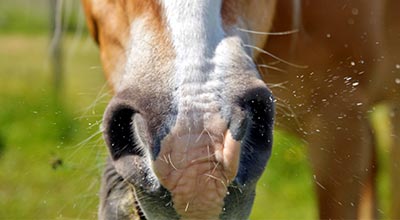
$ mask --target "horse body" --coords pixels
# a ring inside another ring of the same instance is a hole
[[[270,85],[278,104],[277,124],[298,134],[307,141],[317,189],[321,218],[359,218],[375,216],[374,180],[376,167],[372,130],[367,117],[372,105],[387,100],[398,110],[398,87],[396,79],[399,70],[389,70],[395,59],[396,50],[386,51],[387,45],[393,45],[399,40],[385,36],[384,18],[395,13],[387,13],[384,1],[341,0],[337,1],[320,0],[290,1],[260,0],[217,0],[196,1],[172,0],[149,1],[133,0],[83,0],[89,28],[99,45],[102,63],[109,82],[115,93],[104,115],[104,136],[110,152],[110,157],[103,179],[99,217],[103,219],[139,218],[158,219],[243,219],[248,217],[253,202],[256,183],[264,169],[270,154],[274,101],[264,82]],[[297,29],[296,33],[279,36],[269,33]],[[396,24],[391,24],[390,31],[398,33]],[[267,72],[262,71],[262,66],[274,69]],[[284,60],[305,65],[300,66]],[[393,165],[394,172],[399,168]]]
[[[397,109],[399,104],[399,85],[395,83],[399,75],[395,60],[398,52],[389,48],[399,44],[398,31],[395,19],[384,18],[393,13],[396,7],[394,1],[307,1],[301,1],[300,15],[294,18],[293,5],[290,1],[282,1],[278,3],[274,27],[274,31],[298,29],[298,33],[285,36],[271,36],[265,50],[298,64],[308,65],[307,68],[295,67],[282,63],[275,65],[286,73],[272,70],[262,75],[267,83],[284,85],[271,88],[278,100],[277,125],[296,133],[308,142],[310,159],[314,174],[321,218],[377,218],[375,187],[377,169],[374,134],[368,117],[375,104],[385,102]],[[267,63],[272,61],[267,55],[258,58],[259,63]],[[395,120],[395,113],[393,126],[397,127]],[[394,131],[392,137],[399,134]],[[386,33],[390,28],[393,33]],[[393,200],[393,204],[399,203]],[[386,6],[390,3],[391,7]]]

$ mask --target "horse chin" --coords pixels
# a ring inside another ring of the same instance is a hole
[[[229,183],[223,183],[216,178],[224,176],[221,170],[214,170],[214,176],[203,175],[197,178],[198,182],[197,188],[190,192],[190,181],[189,176],[182,177],[180,180],[181,183],[186,180],[188,184],[183,184],[170,191],[163,186],[157,178],[151,173],[151,169],[146,161],[145,157],[133,156],[125,156],[111,163],[116,172],[121,176],[124,188],[131,186],[129,190],[123,193],[118,190],[118,211],[128,215],[133,209],[140,213],[148,219],[206,219],[237,219],[246,219],[249,215],[254,201],[256,181],[252,181],[245,184],[239,184],[236,177]],[[188,169],[200,170],[202,168],[207,171],[208,166],[215,166],[215,164],[199,163],[192,164]],[[194,199],[190,200],[184,199],[194,195]],[[115,188],[111,191],[116,192]],[[135,169],[131,168],[135,165]]]

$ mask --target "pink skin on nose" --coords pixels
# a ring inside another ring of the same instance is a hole
[[[182,219],[218,219],[224,204],[224,199],[227,193],[227,187],[237,174],[240,152],[240,143],[234,140],[227,129],[226,124],[219,116],[215,115],[212,119],[205,121],[203,125],[196,128],[188,128],[186,123],[178,123],[172,130],[162,143],[160,153],[154,162],[152,168],[163,186],[171,192],[173,203],[175,208]]]

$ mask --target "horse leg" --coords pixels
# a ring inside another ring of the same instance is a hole
[[[399,83],[400,69],[398,65],[400,58],[400,40],[399,36],[400,34],[399,15],[398,10],[400,6],[400,1],[391,0],[386,1],[385,22],[385,33],[387,48],[385,48],[387,53],[386,58],[385,72],[386,76],[383,86],[377,85],[389,89],[387,96],[391,99],[392,107],[391,117],[392,127],[392,143],[390,155],[390,170],[391,186],[390,191],[392,198],[390,219],[400,219],[400,190],[396,187],[400,187],[400,88]]]
[[[374,145],[370,148],[371,150],[371,160],[369,168],[369,173],[362,188],[360,203],[358,210],[358,219],[364,219],[362,220],[373,219],[377,219],[378,215],[377,192],[376,194],[377,186],[377,182],[376,182],[378,166],[377,161],[377,151],[375,135],[372,131],[372,125],[370,124],[370,130],[371,144]]]
[[[371,137],[371,132],[368,120],[364,116],[365,111],[362,111],[353,105],[355,102],[346,102],[339,100],[334,100],[334,106],[318,110],[310,115],[308,134],[306,137],[310,145],[309,150],[310,158],[314,173],[314,179],[318,197],[320,214],[320,219],[341,219],[374,218],[373,208],[375,204],[374,187],[373,141]],[[362,208],[362,216],[358,211]]]
[[[393,131],[392,129],[392,144],[390,156],[390,167],[391,187],[390,191],[392,196],[391,211],[391,219],[400,219],[400,190],[396,187],[400,187],[400,105],[397,103],[395,107],[393,107],[391,117]]]

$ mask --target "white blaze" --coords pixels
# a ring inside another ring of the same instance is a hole
[[[195,120],[201,119],[205,114],[216,112],[219,104],[216,95],[223,85],[221,81],[215,77],[214,70],[215,66],[212,60],[216,49],[225,34],[222,27],[222,20],[220,15],[221,7],[221,0],[162,0],[169,32],[176,55],[175,62],[175,82],[178,89],[176,96],[179,112],[178,121],[180,117],[190,117]]]

